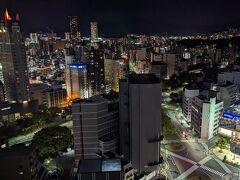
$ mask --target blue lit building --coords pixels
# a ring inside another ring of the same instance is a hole
[[[83,99],[88,98],[88,94],[87,75],[87,65],[83,63],[71,63],[70,65],[69,63],[66,72],[66,83],[68,96],[69,96],[74,99],[76,98],[80,98]]]
[[[240,102],[238,102],[233,105],[224,110],[223,116],[223,120],[226,121],[230,121],[235,124],[238,123],[240,123]]]

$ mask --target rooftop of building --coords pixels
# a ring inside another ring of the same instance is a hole
[[[53,92],[66,91],[66,89],[60,88],[49,88],[43,91],[46,92]]]
[[[107,100],[101,96],[92,96],[92,97],[85,99],[78,99],[73,102],[74,103],[89,103],[87,104],[92,103],[103,102],[107,102]]]
[[[0,157],[8,157],[12,156],[10,157],[19,156],[27,156],[33,152],[34,148],[31,146],[25,146],[25,144],[18,144],[14,145],[9,148],[5,148],[0,150]]]
[[[202,95],[198,95],[200,96],[196,96],[205,103],[209,103],[212,98],[217,98],[214,96],[209,96],[209,97]],[[219,102],[223,102],[221,101],[216,99],[216,104],[221,103]]]
[[[80,160],[79,163],[78,169],[78,173],[84,173],[101,172],[117,172],[122,171],[122,163],[121,159],[83,159],[85,160]]]
[[[199,90],[199,87],[197,86],[198,85],[192,84],[187,86],[183,89],[192,90]]]
[[[166,65],[167,67],[167,63],[162,61],[153,61],[149,64],[154,65]]]
[[[134,84],[155,84],[160,83],[160,80],[153,74],[130,74],[129,77],[129,83]]]
[[[217,86],[222,87],[228,87],[233,85],[233,83],[229,81],[225,81],[227,82],[224,84],[220,84]]]

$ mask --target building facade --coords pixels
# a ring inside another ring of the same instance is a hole
[[[26,57],[26,53],[24,41],[20,28],[19,21],[12,19],[9,15],[7,11],[5,13],[4,21],[0,22],[0,62],[2,66],[3,75],[4,81],[4,85],[6,96],[6,101],[15,101],[20,102],[29,101],[29,86],[28,71]]]
[[[155,170],[160,163],[160,150],[159,148],[161,132],[161,120],[160,116],[161,98],[161,85],[159,79],[155,75],[151,74],[138,74],[134,75],[129,75],[128,79],[120,81],[119,103],[120,125],[120,150],[123,155],[123,157],[131,162],[133,166],[133,168],[137,170],[139,174],[143,172],[147,172]]]
[[[104,93],[105,93],[104,67],[104,55],[102,50],[98,49],[91,48],[91,50],[86,51],[86,55],[87,73],[88,89],[89,97],[98,95]]]
[[[91,33],[91,38],[92,40],[96,40],[98,37],[98,23],[96,22],[92,22],[90,23]]]
[[[117,141],[118,131],[118,110],[110,110],[108,107],[108,101],[100,96],[96,96],[84,100],[80,100],[76,101],[72,104],[73,128],[74,141],[75,159],[75,164],[77,168],[79,160],[86,159],[96,159],[101,157],[103,153],[110,151],[115,152],[117,151],[117,147],[118,139]]]
[[[80,38],[78,34],[78,17],[76,16],[69,16],[69,20],[70,32],[70,40],[73,42],[79,42],[80,40]]]
[[[220,93],[220,100],[224,102],[224,108],[227,108],[232,105],[236,103],[238,98],[239,91],[237,85],[235,85],[231,83],[227,83],[223,85],[218,85],[218,88],[217,88]]]
[[[183,91],[182,102],[183,102],[182,105],[182,111],[184,116],[187,120],[191,120],[192,103],[193,98],[199,95],[199,90],[198,88],[186,87],[186,89],[185,87]]]
[[[45,168],[41,165],[37,158],[38,158],[37,152],[36,148],[32,147],[28,147],[23,144],[16,144],[18,145],[11,146],[11,148],[0,149],[0,164],[5,166],[1,166],[0,177],[5,180],[9,179],[27,180],[31,180],[36,179],[40,180],[44,179],[44,177],[46,172]]]
[[[43,92],[43,105],[47,107],[47,108],[58,107],[64,107],[66,104],[67,98],[67,94],[66,89],[49,89],[44,91]]]
[[[109,85],[112,90],[116,92],[119,92],[119,79],[121,79],[125,77],[125,73],[126,67],[125,63],[123,59],[104,59],[104,65],[105,77],[105,81],[106,85]]]
[[[72,64],[68,64],[66,70],[66,84],[68,97],[71,99],[74,99],[79,98],[84,99],[89,97],[88,89],[87,72],[87,65],[83,63],[70,63]]]
[[[206,139],[208,140],[212,138],[216,135],[217,135],[219,125],[219,121],[222,116],[223,110],[223,102],[216,99],[216,97],[212,98],[207,98],[203,96],[198,96],[193,98],[192,103],[191,121],[191,125],[194,130],[194,131],[199,138]]]

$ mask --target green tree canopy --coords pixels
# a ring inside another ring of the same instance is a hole
[[[226,138],[222,137],[220,138],[219,138],[216,144],[220,149],[226,149],[228,144],[228,140]]]
[[[39,155],[41,160],[45,159],[46,158],[59,152],[63,152],[67,150],[67,148],[71,147],[73,144],[73,138],[71,132],[67,127],[55,126],[54,127],[50,127],[42,129],[41,131],[37,132],[33,138],[32,143],[37,146],[37,147],[39,150]]]

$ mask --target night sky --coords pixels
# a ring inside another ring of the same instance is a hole
[[[131,33],[142,33],[151,34],[168,32],[169,34],[182,35],[200,33],[206,33],[224,30],[230,27],[240,27],[240,4],[239,0],[144,0],[146,1],[138,0],[68,0],[0,0],[0,9],[2,14],[5,7],[9,9],[11,15],[17,12],[19,12],[22,22],[24,32],[43,31],[50,31],[47,29],[52,29],[56,32],[61,33],[68,31],[68,15],[75,15],[79,16],[79,26],[80,30],[83,35],[88,35],[90,30],[89,25],[89,21],[98,21],[100,34],[106,36]]]

